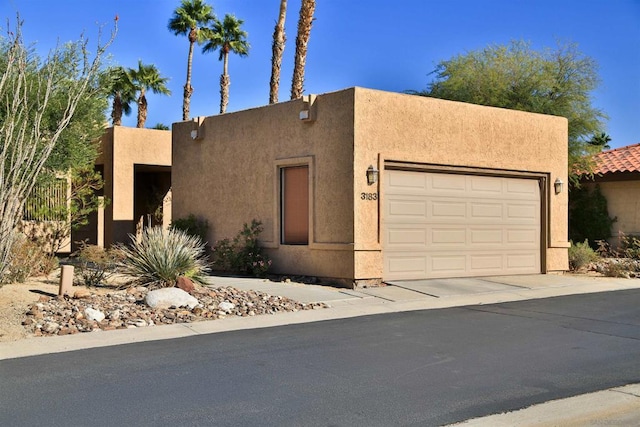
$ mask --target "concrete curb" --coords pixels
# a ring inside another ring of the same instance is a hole
[[[640,425],[640,384],[632,384],[626,386],[613,388],[606,390],[563,399],[556,400],[536,405],[517,411],[468,420],[450,426],[471,427],[506,427],[519,426],[523,427],[548,426],[578,427],[583,426],[635,426]]]

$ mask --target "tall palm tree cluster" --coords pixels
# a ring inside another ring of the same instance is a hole
[[[152,64],[146,65],[139,60],[137,68],[130,68],[126,69],[121,66],[111,67],[106,74],[107,81],[106,85],[112,98],[112,108],[111,117],[113,126],[120,126],[122,122],[122,116],[131,114],[131,103],[136,102],[138,108],[137,119],[137,128],[143,128],[146,122],[148,107],[146,96],[147,90],[155,93],[168,95],[171,93],[167,86],[168,78],[162,77],[158,69]]]
[[[218,19],[213,12],[213,8],[202,0],[182,0],[180,5],[174,12],[172,17],[169,21],[168,28],[176,35],[188,35],[189,47],[187,66],[187,79],[184,87],[183,112],[182,120],[189,120],[190,99],[194,89],[191,85],[193,50],[196,43],[203,45],[202,53],[210,53],[219,50],[219,60],[223,61],[223,72],[220,78],[220,114],[225,113],[228,104],[230,80],[228,72],[228,60],[230,52],[242,56],[247,56],[250,48],[247,38],[247,33],[241,28],[244,21],[237,18],[232,14],[226,14],[223,20]]]
[[[168,23],[168,29],[176,35],[187,36],[189,44],[186,79],[183,92],[182,120],[189,120],[191,99],[194,89],[191,84],[193,55],[196,44],[202,45],[202,53],[219,52],[219,60],[223,62],[223,71],[220,77],[220,114],[225,113],[228,107],[230,80],[228,69],[229,54],[233,53],[243,57],[248,56],[250,45],[247,40],[248,34],[242,28],[244,21],[231,14],[226,14],[222,20],[216,17],[212,7],[203,0],[181,0],[180,4],[174,11]],[[156,67],[152,65],[145,65],[140,60],[137,69],[126,69],[119,66],[111,68],[108,74],[108,85],[113,102],[111,118],[114,126],[121,125],[122,117],[131,113],[131,103],[136,102],[138,107],[138,116],[137,127],[144,127],[147,115],[147,101],[145,95],[147,91],[167,95],[171,93],[166,86],[168,79],[161,76]],[[296,45],[294,72],[292,80],[291,99],[302,97],[307,48],[315,7],[315,0],[302,0]],[[269,103],[278,103],[278,94],[281,64],[286,40],[284,29],[287,5],[287,0],[280,0],[279,16],[273,35],[272,62]]]

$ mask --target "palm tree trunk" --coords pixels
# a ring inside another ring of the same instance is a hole
[[[222,74],[220,77],[220,87],[221,85],[220,92],[221,97],[220,106],[220,114],[225,113],[228,105],[229,93],[230,79],[227,74]]]
[[[191,41],[192,37],[190,32],[189,38],[190,42],[188,56],[187,73],[186,82],[184,87],[183,96],[183,121],[189,120],[190,110],[190,99],[193,92],[193,89],[191,85],[192,65],[193,54],[195,39],[193,35],[194,41]],[[193,28],[191,32],[195,32]]]
[[[147,117],[147,103],[146,96],[142,90],[140,96],[138,99],[138,107],[137,124],[137,128],[144,128]]]
[[[223,73],[220,78],[220,85],[221,87],[220,92],[221,96],[220,107],[220,114],[225,113],[228,105],[229,93],[230,79],[228,73],[228,52],[223,52]]]
[[[286,14],[287,0],[281,0],[280,5],[279,18],[275,27],[273,36],[272,53],[272,68],[270,84],[270,91],[269,104],[277,103],[281,70],[282,59],[284,51],[286,39],[284,29]]]
[[[111,119],[112,117],[112,126],[121,126],[123,112],[122,107],[122,102],[119,92],[114,95],[113,101]]]
[[[294,70],[293,74],[291,92],[291,99],[297,99],[301,97],[303,93],[304,75],[306,62],[307,46],[310,34],[315,6],[315,0],[302,0],[298,25],[298,31],[296,41],[296,46]]]

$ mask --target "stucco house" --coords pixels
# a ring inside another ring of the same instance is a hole
[[[612,236],[609,242],[616,246],[620,231],[626,235],[640,235],[640,143],[598,153],[595,157],[595,167],[593,180],[587,177],[583,178],[582,183],[587,187],[599,186],[601,192],[607,200],[609,216],[618,218],[612,227]]]
[[[96,169],[103,175],[104,185],[101,193],[108,201],[104,209],[100,209],[90,217],[88,226],[73,232],[72,240],[75,251],[76,242],[85,240],[89,243],[107,247],[119,242],[130,242],[128,234],[134,234],[141,223],[168,226],[171,220],[171,203],[170,199],[171,177],[171,131],[119,126],[115,126],[106,129],[100,141],[100,154],[96,162]]]
[[[194,214],[210,222],[209,242],[236,235],[244,223],[258,218],[265,225],[260,241],[273,261],[272,272],[334,279],[348,286],[368,285],[390,280],[560,272],[568,269],[567,192],[553,183],[567,182],[567,119],[557,117],[354,87],[334,92],[237,112],[172,124],[172,164],[173,218]]]

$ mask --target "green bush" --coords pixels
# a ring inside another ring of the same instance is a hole
[[[266,274],[272,263],[263,253],[263,249],[259,246],[258,237],[263,230],[261,222],[254,219],[249,226],[246,222],[242,230],[231,240],[227,238],[218,241],[213,247],[212,264],[214,268],[218,270],[250,275],[258,277],[262,277]]]
[[[165,231],[160,227],[149,227],[144,230],[137,242],[135,236],[130,235],[132,242],[130,246],[119,245],[118,250],[122,258],[122,272],[136,278],[135,283],[141,285],[151,287],[173,287],[180,276],[185,276],[197,283],[204,284],[204,276],[209,270],[205,247],[201,240],[195,236],[191,236],[180,230],[173,229]]]
[[[609,217],[608,213],[607,200],[602,194],[598,185],[596,185],[593,191],[583,186],[579,188],[571,187],[569,195],[569,238],[573,241],[581,242],[587,240],[592,243],[595,250],[597,240],[605,240],[611,236],[611,230],[612,224],[618,219]]]
[[[77,260],[77,266],[79,274],[75,276],[77,283],[87,286],[97,286],[103,284],[116,272],[118,257],[116,251],[110,250],[106,250],[99,246],[82,243],[80,248],[75,255]]]
[[[206,242],[207,238],[207,234],[209,226],[207,220],[203,220],[195,216],[194,214],[190,214],[187,218],[179,218],[172,220],[170,228],[176,230],[180,230],[191,236],[195,236],[199,237],[202,242]]]
[[[592,262],[596,261],[599,258],[597,254],[589,245],[588,241],[586,239],[581,243],[579,242],[575,244],[572,241],[568,253],[569,251],[569,266],[571,270],[575,271],[580,269]]]

